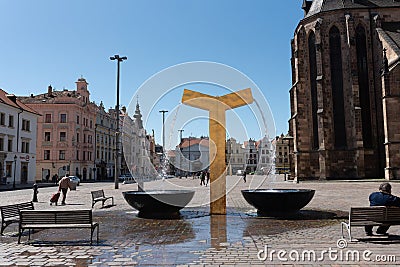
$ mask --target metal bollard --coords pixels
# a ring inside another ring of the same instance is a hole
[[[33,186],[33,197],[32,202],[38,202],[38,196],[37,198],[38,192],[38,185],[35,183]]]

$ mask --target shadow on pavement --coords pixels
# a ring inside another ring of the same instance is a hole
[[[348,213],[341,211],[331,211],[309,210],[301,210],[294,213],[277,213],[269,214],[257,212],[258,213],[247,213],[248,216],[259,218],[269,218],[277,220],[321,220],[344,219],[348,219]]]
[[[400,235],[393,235],[389,234],[388,236],[376,235],[376,236],[361,238],[356,239],[360,242],[369,243],[386,245],[395,244],[399,244],[400,242]]]

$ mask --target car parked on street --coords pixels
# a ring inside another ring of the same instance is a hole
[[[76,176],[67,176],[69,177],[71,182],[76,184],[78,187],[80,184],[80,178],[79,178]]]

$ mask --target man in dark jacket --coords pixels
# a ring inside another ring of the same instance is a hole
[[[381,184],[379,188],[379,192],[375,192],[369,195],[370,206],[393,206],[400,207],[400,198],[391,194],[391,184],[386,182]],[[387,235],[387,230],[389,229],[390,225],[383,225],[378,227],[376,233],[382,235]],[[371,236],[373,227],[371,226],[365,226],[365,229],[366,235]]]

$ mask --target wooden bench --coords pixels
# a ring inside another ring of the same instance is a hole
[[[108,199],[112,199],[112,205],[114,205],[114,200],[113,196],[106,197],[103,190],[99,190],[95,191],[91,191],[92,199],[92,209],[97,201],[102,201],[102,207],[104,207],[104,202]]]
[[[2,219],[1,224],[1,230],[0,234],[3,235],[3,232],[5,228],[9,225],[13,223],[18,223],[19,221],[19,214],[20,210],[34,210],[34,206],[32,201],[28,202],[26,202],[8,205],[2,206],[0,206],[1,216]]]
[[[354,207],[350,208],[349,217],[348,223],[344,222],[341,223],[341,229],[343,239],[344,237],[344,227],[347,231],[349,236],[349,240],[352,241],[351,228],[354,227],[375,226],[388,225],[400,225],[400,208],[396,207],[376,206],[370,207]]]
[[[30,240],[30,230],[38,229],[55,228],[59,229],[78,228],[87,228],[91,230],[90,245],[92,245],[93,233],[97,227],[97,244],[99,240],[99,224],[92,221],[92,210],[20,210],[19,230],[19,234],[18,243],[20,243],[21,237],[26,228],[29,232],[28,240]]]

